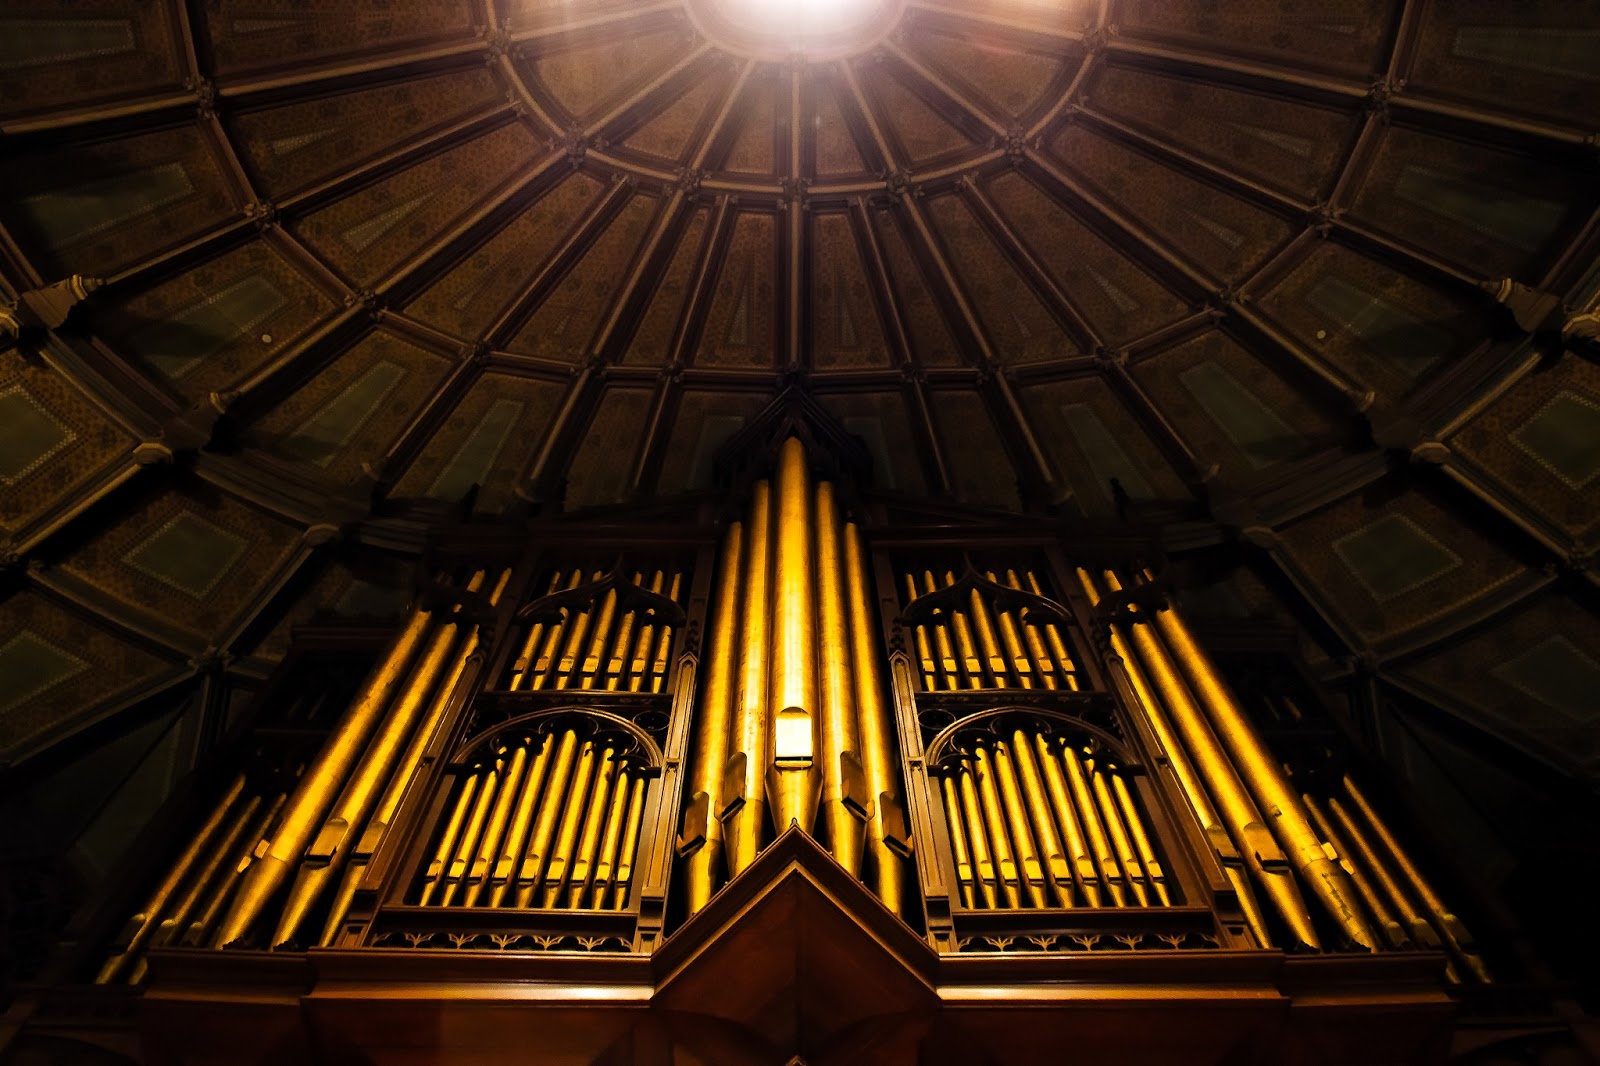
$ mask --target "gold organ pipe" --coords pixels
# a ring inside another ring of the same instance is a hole
[[[1301,793],[1306,809],[1319,833],[1341,856],[1341,863],[1351,878],[1374,920],[1377,929],[1391,948],[1403,949],[1407,941],[1407,934],[1388,906],[1378,888],[1367,875],[1364,865],[1341,833],[1321,808],[1317,800],[1308,793]]]
[[[531,624],[519,656],[514,665],[514,671],[508,687],[512,691],[520,690],[524,682],[533,671],[535,655],[547,624],[541,621]],[[561,588],[562,575],[559,569],[553,575],[544,596],[552,595]]]
[[[627,659],[631,651],[632,635],[638,619],[638,610],[626,610],[622,615],[618,631],[607,656],[604,671],[605,687],[607,691],[618,691],[626,673]],[[635,571],[632,583],[636,586],[644,587],[644,573]],[[597,688],[599,675],[597,672]]]
[[[622,909],[627,905],[631,882],[631,875],[639,841],[644,813],[644,802],[647,780],[641,775],[633,780],[626,819],[626,828],[615,865],[615,880],[611,909]]]
[[[987,667],[988,673],[997,687],[1011,687],[1007,662],[1001,651],[994,624],[991,620],[988,607],[978,589],[970,589],[969,597],[971,625],[983,663]],[[957,582],[953,572],[946,572],[947,585],[953,585]]]
[[[319,942],[324,946],[332,943],[376,851],[391,825],[417,769],[444,723],[450,700],[480,643],[478,626],[470,626],[464,641],[454,655],[450,672],[434,692],[429,708],[389,777],[388,786],[367,818],[367,823],[352,848],[341,880],[330,907]],[[511,570],[503,570],[488,598],[491,604],[497,604],[511,577]],[[427,685],[418,679],[412,691],[420,695],[426,693]],[[418,678],[426,672],[419,669]]]
[[[1057,665],[1050,655],[1044,644],[1039,625],[1026,620],[1019,613],[1018,624],[1025,644],[1038,670],[1040,678],[1045,688],[1053,690],[1061,688],[1061,682],[1057,676]],[[1024,591],[1024,587],[1016,571],[1009,568],[1006,572],[1006,584],[1015,590]]]
[[[573,782],[561,814],[559,830],[546,867],[540,889],[541,907],[551,908],[556,905],[560,889],[569,875],[573,854],[589,801],[590,785],[593,778],[598,756],[593,742],[585,742],[575,772]],[[609,759],[611,749],[607,748],[604,756]]]
[[[429,695],[450,657],[460,625],[453,618],[436,627],[419,661],[409,675],[400,697],[388,712],[304,856],[271,940],[274,945],[292,941],[312,906],[342,870],[384,783],[393,773]],[[467,586],[467,592],[477,593],[485,580],[485,571],[475,571]]]
[[[953,690],[960,688],[962,683],[955,649],[952,643],[951,632],[951,624],[949,612],[941,612],[943,620],[935,619],[931,627],[938,656],[938,660],[944,675],[946,689]],[[923,594],[936,592],[937,586],[930,571],[924,571]]]
[[[659,628],[650,681],[651,692],[658,694],[663,691],[669,665],[669,658],[672,648],[673,629],[671,625],[663,624]],[[672,574],[667,597],[675,603],[679,602],[683,574],[676,572]]]
[[[488,821],[465,879],[465,891],[461,905],[465,907],[475,906],[493,870],[512,811],[513,805],[519,797],[528,756],[528,739],[524,738],[513,750],[509,766],[502,780]]]
[[[622,767],[613,747],[608,745],[599,761],[599,771],[584,815],[578,840],[565,876],[565,887],[569,888],[568,907],[578,907],[586,889],[592,881],[594,860],[611,802],[613,785]]]
[[[1009,671],[1022,689],[1034,688],[1033,665],[1023,644],[1018,624],[1009,611],[1001,609],[996,602],[992,608],[998,627],[1005,657],[1003,661],[1009,663]],[[994,572],[985,572],[989,581],[995,582]],[[976,589],[973,594],[974,604],[981,601]]]
[[[1300,890],[1294,880],[1287,859],[1262,821],[1254,802],[1200,708],[1158,638],[1149,625],[1131,625],[1126,628],[1131,632],[1144,665],[1153,677],[1197,768],[1214,790],[1217,803],[1245,864],[1271,899],[1292,934],[1308,947],[1321,951],[1321,945]],[[1106,572],[1106,581],[1113,592],[1120,588],[1114,574]]]
[[[581,666],[581,658],[594,619],[595,609],[592,602],[588,608],[578,611],[575,616],[570,616],[558,659],[551,664],[550,675],[557,690],[570,687]],[[604,575],[601,571],[594,571],[590,582],[599,581]]]
[[[254,816],[263,803],[264,797],[256,795],[249,798],[230,821],[228,828],[220,842],[215,846],[207,849],[207,856],[197,876],[192,879],[188,889],[163,919],[150,942],[150,946],[160,946],[172,943],[180,938],[185,928],[184,923],[250,828]],[[139,973],[130,978],[130,983],[137,983]]]
[[[223,877],[208,890],[199,914],[182,935],[181,942],[186,946],[201,946],[206,943],[209,930],[218,919],[232,892],[250,861],[254,841],[260,840],[271,828],[287,801],[287,793],[279,793],[226,860]]]
[[[1102,821],[1109,835],[1116,856],[1123,870],[1130,890],[1138,905],[1142,907],[1151,906],[1146,884],[1146,874],[1133,847],[1130,836],[1122,820],[1121,813],[1105,781],[1106,774],[1100,767],[1091,763],[1088,767],[1088,781]]]
[[[973,867],[962,817],[961,803],[957,792],[953,774],[940,775],[946,815],[960,895],[963,905],[969,908],[975,907]]]
[[[1043,868],[1030,826],[1030,814],[1024,803],[1020,785],[1005,742],[995,742],[990,760],[999,784],[1001,801],[1011,833],[1021,883],[1031,905],[1041,909],[1047,906]]]
[[[604,833],[595,857],[592,875],[586,879],[581,893],[575,893],[572,906],[583,906],[585,896],[592,887],[593,896],[589,909],[607,909],[607,902],[614,875],[617,848],[620,844],[625,826],[631,790],[632,775],[624,768],[618,773],[610,807],[604,820]]]
[[[563,608],[563,616],[549,625],[537,658],[530,668],[531,678],[529,688],[539,690],[549,685],[554,678],[559,664],[558,652],[562,645],[566,627],[574,621],[576,614],[571,608]],[[570,591],[583,583],[584,571],[575,568],[565,588]]]
[[[1432,923],[1442,938],[1461,958],[1478,979],[1486,983],[1492,979],[1476,949],[1470,933],[1427,880],[1368,801],[1362,791],[1348,775],[1343,778],[1344,789],[1356,809],[1372,828],[1374,834],[1433,917]]]
[[[977,645],[974,640],[973,631],[965,614],[958,609],[951,608],[947,613],[954,636],[960,664],[965,672],[967,687],[976,689],[984,687],[985,679]],[[925,572],[925,579],[930,592],[938,588],[937,579],[931,572]],[[946,587],[955,583],[954,573],[946,572]]]
[[[713,811],[713,817],[722,817],[729,878],[739,875],[755,858],[760,848],[766,810],[764,775],[769,756],[768,733],[767,683],[772,592],[771,487],[763,480],[754,486],[748,528],[748,547],[743,585],[745,598],[740,649],[742,667],[730,741],[730,753],[720,811]]]
[[[888,818],[901,809],[901,781],[891,742],[893,724],[879,649],[879,631],[873,596],[874,583],[858,525],[847,521],[842,528],[851,653],[862,767],[872,806],[866,829],[868,862],[877,896],[892,913],[901,914],[903,909],[903,853],[909,850],[910,840],[897,840],[891,835],[904,832],[902,825],[890,826]]]
[[[424,883],[418,902],[418,906],[428,906],[436,889],[440,887],[444,873],[449,864],[457,840],[470,810],[483,776],[482,767],[474,767],[472,774],[465,779],[435,850],[434,857],[424,874]]]
[[[202,856],[215,846],[215,839],[244,790],[246,778],[241,773],[232,782],[223,796],[173,865],[148,898],[143,908],[131,918],[119,940],[123,945],[122,950],[107,959],[95,978],[95,984],[106,984],[114,979],[128,961],[141,955],[147,942],[158,929],[161,915],[191,869]]]
[[[1079,688],[1076,678],[1076,667],[1067,645],[1056,623],[1045,622],[1041,626],[1046,642],[1059,665],[1068,688],[1075,691]],[[1026,571],[1026,579],[1030,588],[1037,596],[1044,597],[1044,590],[1033,571]]]
[[[803,445],[792,436],[781,445],[775,489],[775,580],[772,606],[772,664],[768,704],[772,742],[768,795],[777,832],[795,823],[806,833],[813,833],[819,801],[822,776],[815,762],[819,730],[816,622],[816,576],[811,524],[811,487]]]
[[[1128,642],[1116,626],[1110,628],[1112,650],[1120,659],[1136,701],[1167,759],[1190,806],[1199,820],[1240,903],[1241,912],[1258,943],[1265,948],[1272,945],[1264,914],[1242,867],[1244,862],[1185,749],[1178,739]],[[1080,567],[1076,575],[1092,605],[1099,605],[1100,593],[1088,572]]]
[[[1078,751],[1064,741],[1058,749],[1058,757],[1065,770],[1071,796],[1097,866],[1116,907],[1128,906],[1124,885],[1123,872],[1101,820]]]
[[[557,744],[556,738],[551,736],[544,739],[528,770],[517,800],[516,809],[494,867],[489,875],[490,891],[489,906],[496,909],[503,905],[514,882],[518,865],[522,859],[538,804]]]
[[[740,576],[743,565],[743,523],[732,522],[725,535],[717,577],[717,596],[711,621],[708,672],[695,740],[690,796],[704,795],[703,824],[693,827],[693,834],[702,836],[702,843],[687,857],[686,889],[688,914],[693,915],[705,906],[715,889],[723,853],[723,830],[720,816],[723,804],[723,779],[729,756],[729,745],[738,690]]]
[[[1109,776],[1112,790],[1137,854],[1161,906],[1171,906],[1171,899],[1164,871],[1156,855],[1148,833],[1127,784],[1122,775],[1111,772]]]
[[[516,880],[517,888],[516,907],[525,908],[532,906],[533,896],[549,858],[549,850],[564,805],[563,800],[575,764],[578,743],[575,731],[568,729],[563,732],[558,743],[553,739],[546,743],[557,745],[547,780],[538,807],[538,813],[526,851],[520,857]]]
[[[451,907],[456,894],[468,872],[480,838],[499,790],[505,768],[504,751],[497,753],[493,768],[483,775],[481,786],[470,814],[458,840],[454,853],[443,873],[443,892],[438,906]]]
[[[1004,815],[996,783],[992,759],[987,749],[980,747],[976,751],[976,773],[977,796],[997,871],[1000,891],[1009,909],[1021,908],[1018,864],[1011,842],[1007,839]]]
[[[1062,764],[1043,735],[1035,735],[1034,740],[1035,753],[1043,775],[1051,805],[1063,832],[1071,868],[1089,906],[1097,908],[1102,905],[1099,869],[1091,854],[1091,847],[1074,810]]]
[[[925,691],[935,691],[941,688],[927,625],[919,623],[914,628],[914,639],[923,677]],[[908,604],[919,596],[915,576],[909,573],[904,575],[908,596]]]
[[[592,629],[587,649],[580,660],[574,664],[573,675],[581,689],[590,689],[597,687],[598,680],[603,674],[606,648],[616,621],[619,596],[617,589],[613,588],[606,591],[601,600],[601,605]]]
[[[1058,905],[1063,908],[1072,908],[1072,876],[1065,857],[1061,840],[1054,825],[1049,798],[1029,738],[1020,730],[1014,730],[1009,750],[1021,783],[1022,791],[1037,837],[1043,874]]]
[[[405,678],[406,667],[432,624],[431,613],[415,606],[404,628],[363,684],[353,704],[329,736],[310,769],[301,777],[272,838],[263,840],[256,848],[257,859],[246,873],[217,933],[217,946],[225,946],[245,936],[264,907],[292,875],[314,833],[342,785],[363,754],[395,691]]]
[[[639,627],[638,634],[629,666],[629,691],[642,692],[649,680],[648,674],[653,661],[653,653],[656,631],[656,623],[649,623]],[[656,571],[651,580],[650,591],[659,595],[663,590],[666,576],[663,571]]]
[[[826,482],[817,484],[815,496],[815,553],[818,583],[818,617],[820,690],[819,717],[822,757],[822,816],[833,856],[853,877],[861,877],[866,837],[864,824],[871,814],[874,799],[869,795],[858,795],[852,804],[846,773],[846,757],[862,768],[859,785],[865,785],[853,674],[846,588],[849,580],[841,553],[842,528],[833,484]]]
[[[1178,612],[1170,607],[1156,610],[1153,617],[1164,641],[1172,650],[1216,724],[1222,741],[1263,806],[1273,815],[1273,824],[1281,842],[1302,877],[1352,942],[1371,951],[1376,947],[1375,939],[1356,905],[1353,887],[1341,868],[1324,851],[1297,792],[1286,779],[1276,758],[1272,755],[1205,654],[1199,648]]]
[[[977,887],[985,907],[989,909],[996,909],[999,905],[997,889],[998,882],[996,867],[984,830],[984,825],[974,784],[974,772],[968,768],[959,772],[957,784],[960,792],[963,820],[969,830],[973,863],[977,879]]]

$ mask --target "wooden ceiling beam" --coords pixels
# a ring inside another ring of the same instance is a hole
[[[454,69],[480,63],[491,55],[490,42],[481,35],[447,41],[429,42],[389,50],[378,54],[325,62],[296,63],[284,70],[217,77],[217,94],[234,106],[248,106],[273,99],[291,91],[303,94],[302,90],[333,91],[343,84],[360,79],[389,77]]]
[[[601,30],[610,30],[620,33],[628,23],[675,12],[681,12],[684,0],[644,0],[627,7],[620,7],[585,15],[570,15],[564,11],[561,18],[542,24],[519,29],[510,25],[512,19],[506,18],[509,41],[518,44],[527,45],[560,38],[572,34],[586,34]]]
[[[597,141],[610,140],[615,131],[638,119],[644,114],[657,109],[650,105],[671,103],[666,97],[675,89],[681,89],[690,78],[691,71],[714,52],[713,46],[706,42],[701,42],[673,65],[618,102],[609,110],[582,128],[582,135]]]
[[[948,101],[968,121],[959,125],[975,123],[987,128],[996,139],[1004,140],[1009,134],[1009,125],[995,117],[977,101],[970,97],[953,84],[919,61],[902,47],[891,39],[883,45],[887,54],[893,57],[925,87]]]

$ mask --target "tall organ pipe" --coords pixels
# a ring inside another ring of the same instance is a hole
[[[1323,848],[1298,793],[1284,775],[1281,765],[1269,750],[1206,655],[1199,648],[1177,610],[1164,606],[1153,613],[1163,641],[1171,647],[1217,726],[1217,732],[1263,807],[1273,815],[1273,827],[1299,873],[1351,941],[1368,950],[1375,950],[1378,943],[1356,903],[1356,894],[1346,874]]]
[[[855,523],[845,523],[843,533],[850,636],[862,767],[873,808],[866,826],[868,864],[875,892],[890,912],[901,913],[903,906],[903,854],[907,846],[901,826],[888,824],[891,816],[900,821],[900,780],[893,763],[892,725],[880,657],[876,616],[871,591],[874,587],[860,531]]]
[[[810,478],[802,443],[791,437],[781,446],[776,487],[775,576],[772,604],[772,658],[768,707],[771,759],[768,774],[768,798],[779,833],[791,824],[813,833],[822,782],[816,764],[818,701],[815,591],[816,581],[812,538]]]
[[[349,857],[353,835],[360,830],[396,764],[429,695],[447,664],[459,626],[451,619],[436,628],[418,665],[410,673],[401,697],[385,717],[302,862],[271,942],[275,945],[293,940],[307,913],[328,885],[338,876]],[[486,574],[480,570],[471,577],[466,590],[475,594],[482,586]]]
[[[741,639],[742,669],[730,743],[731,753],[724,777],[725,787],[718,816],[722,817],[729,878],[736,876],[752,863],[759,851],[766,810],[763,781],[769,754],[767,712],[768,637],[771,627],[771,527],[772,509],[770,485],[764,481],[755,485],[751,502],[743,589],[745,597]]]
[[[310,769],[301,778],[273,835],[257,846],[258,859],[250,866],[228,911],[218,928],[216,944],[223,947],[245,936],[269,900],[291,876],[319,821],[323,818],[365,748],[393,694],[404,678],[405,669],[432,624],[431,612],[415,606],[402,632],[364,683],[354,703],[325,744]]]
[[[740,578],[743,561],[744,532],[742,522],[731,523],[725,536],[717,578],[717,598],[711,625],[710,662],[702,709],[699,718],[690,788],[693,800],[686,818],[700,819],[685,835],[686,839],[698,835],[702,841],[688,859],[686,885],[688,912],[692,915],[705,906],[714,890],[723,854],[723,829],[719,816],[723,803],[723,778],[728,756],[737,690],[737,665],[740,654],[739,630]]]
[[[853,778],[865,785],[860,753],[860,736],[854,687],[846,587],[849,580],[841,554],[841,532],[839,510],[832,484],[823,481],[816,489],[815,540],[819,590],[817,619],[820,638],[820,729],[823,758],[823,816],[832,853],[841,865],[855,877],[861,876],[866,820],[872,804],[862,788],[852,788]]]

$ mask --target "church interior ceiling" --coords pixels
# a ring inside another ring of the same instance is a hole
[[[707,33],[683,0],[7,0],[0,12],[0,296],[5,303],[77,274],[104,282],[63,326],[0,354],[0,764],[25,764],[154,699],[171,713],[129,743],[185,749],[190,686],[224,676],[248,690],[282,657],[293,625],[323,615],[387,614],[400,604],[424,529],[470,502],[478,515],[570,512],[710,490],[715,451],[785,389],[801,388],[865,442],[882,498],[942,498],[971,509],[1159,522],[1196,598],[1219,616],[1296,620],[1310,664],[1330,680],[1367,670],[1571,777],[1600,778],[1600,569],[1600,373],[1591,354],[1542,343],[1494,300],[1503,278],[1591,312],[1600,289],[1600,31],[1583,0],[1237,0],[909,0],[888,34],[860,54],[818,60],[750,54]],[[1214,566],[1215,548],[1244,543],[1238,562]]]

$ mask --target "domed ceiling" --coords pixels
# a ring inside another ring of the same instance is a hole
[[[76,274],[105,281],[64,325],[0,354],[0,526],[7,562],[0,626],[0,762],[22,762],[196,676],[249,687],[284,653],[291,625],[322,613],[382,613],[425,529],[471,492],[477,514],[571,511],[709,488],[715,448],[785,389],[805,391],[868,444],[880,492],[982,508],[1164,524],[1199,611],[1304,620],[1306,656],[1329,677],[1371,672],[1570,774],[1600,773],[1600,629],[1592,554],[1600,528],[1600,367],[1525,333],[1494,298],[1503,277],[1586,310],[1596,295],[1600,30],[1587,0],[907,0],[864,15],[868,44],[837,36],[800,47],[716,19],[719,0],[8,0],[0,12],[0,291],[8,302]]]

